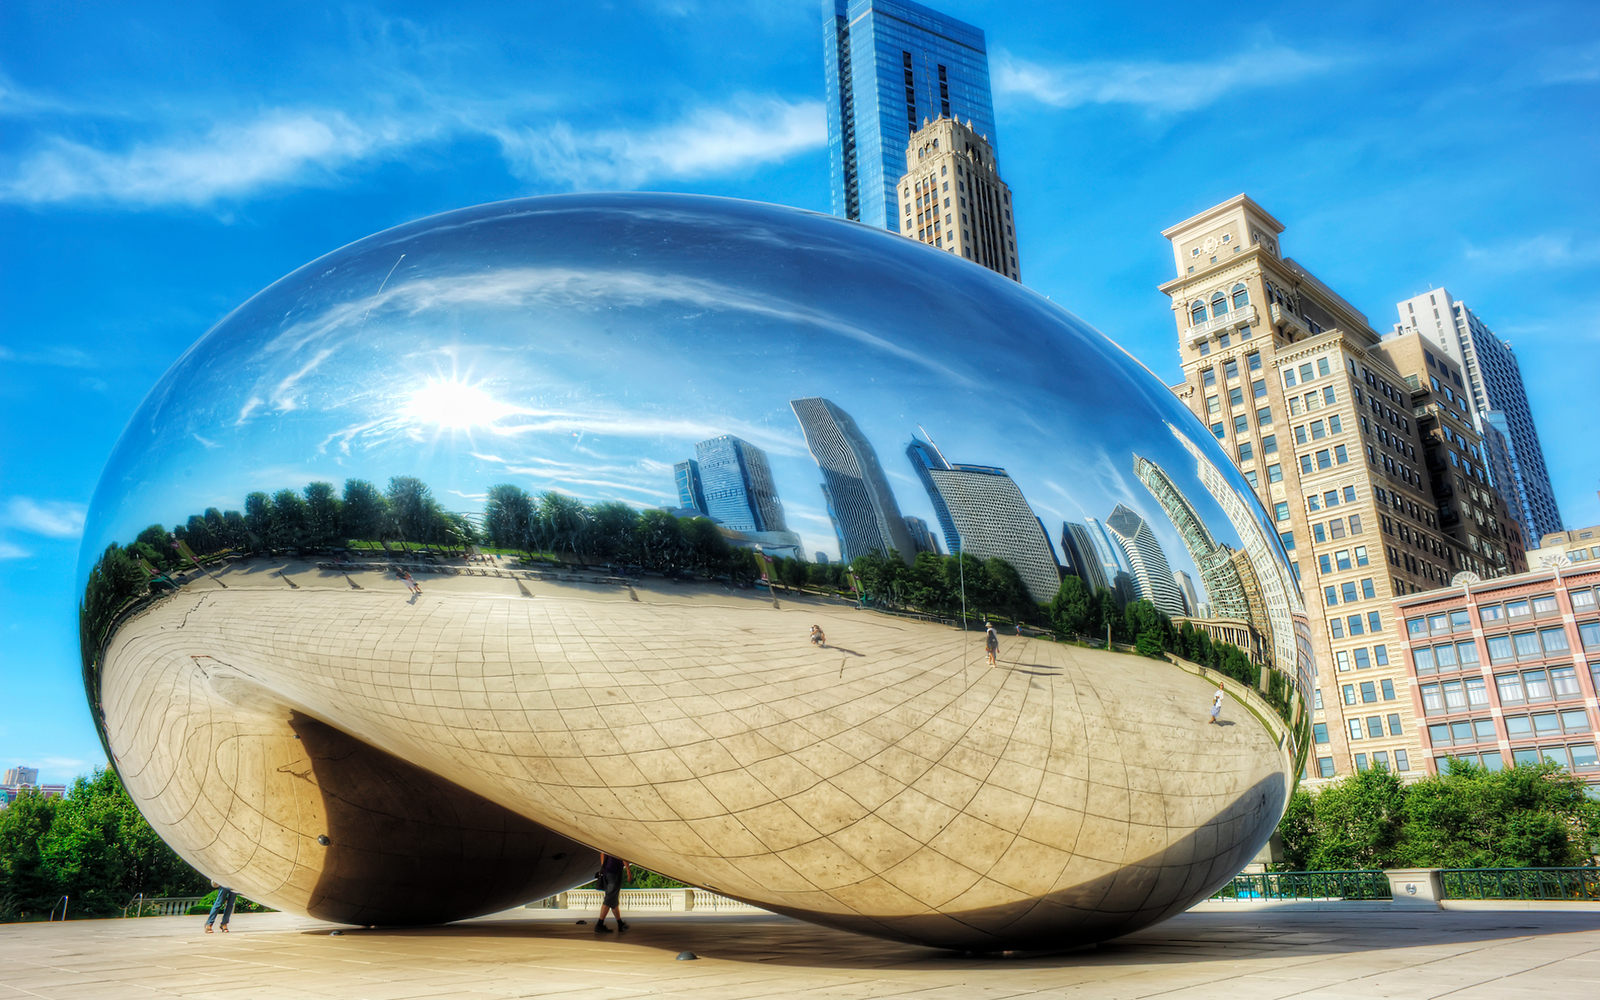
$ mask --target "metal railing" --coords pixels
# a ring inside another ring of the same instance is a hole
[[[1213,895],[1212,899],[1307,900],[1387,900],[1391,898],[1390,882],[1383,870],[1345,870],[1329,871],[1241,874]]]
[[[169,916],[187,914],[190,908],[205,898],[200,896],[184,897],[169,897],[147,898],[140,894],[132,899],[123,910],[123,917]]]
[[[1506,868],[1442,869],[1441,874],[1446,898],[1454,900],[1561,900],[1600,901],[1600,868]]]
[[[619,904],[624,913],[641,912],[686,912],[690,911],[720,913],[759,913],[764,911],[750,904],[706,890],[686,887],[665,889],[624,889],[620,891]],[[543,908],[598,911],[604,893],[595,889],[575,889],[529,904],[528,908]]]

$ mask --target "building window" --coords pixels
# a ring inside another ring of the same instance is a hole
[[[1363,729],[1361,719],[1357,718],[1348,719],[1348,731],[1350,740],[1360,740],[1364,738]]]
[[[1319,776],[1323,778],[1330,778],[1335,776],[1334,758],[1330,757],[1321,757],[1317,758]]]
[[[1232,291],[1232,304],[1234,309],[1241,309],[1249,304],[1249,295],[1246,286],[1242,283],[1235,285]]]
[[[1269,455],[1278,452],[1275,435],[1269,435],[1262,437],[1262,451],[1263,455]]]
[[[1329,743],[1327,728],[1326,723],[1316,723],[1313,727],[1314,742],[1319,745],[1325,745]]]
[[[1258,425],[1264,427],[1272,425],[1272,415],[1270,407],[1262,407],[1257,410],[1256,417]]]
[[[1275,514],[1276,520],[1280,522],[1288,520],[1290,515],[1289,508],[1287,502],[1277,502],[1275,505]]]
[[[1285,550],[1293,550],[1295,546],[1293,531],[1280,533],[1280,540],[1282,545]]]
[[[1267,468],[1269,482],[1274,483],[1282,481],[1281,465],[1277,464],[1271,464]],[[1597,639],[1600,639],[1600,635],[1597,635]]]
[[[1238,459],[1241,463],[1253,460],[1253,447],[1251,442],[1245,441],[1238,444]]]

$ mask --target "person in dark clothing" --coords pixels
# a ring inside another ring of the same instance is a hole
[[[608,911],[616,917],[617,931],[627,930],[629,926],[621,917],[619,907],[621,887],[625,880],[631,879],[631,864],[614,856],[602,853],[601,867],[597,875],[598,888],[603,892],[603,898],[599,916],[594,929],[595,933],[610,933],[611,929],[605,923]]]

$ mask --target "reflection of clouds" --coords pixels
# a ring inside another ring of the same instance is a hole
[[[302,379],[317,368],[334,353],[333,348],[324,348],[318,352],[299,369],[281,381],[275,388],[272,395],[272,401],[278,412],[287,412],[298,408],[292,394]]]

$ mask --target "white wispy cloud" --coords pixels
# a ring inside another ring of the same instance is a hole
[[[14,497],[4,507],[3,521],[8,525],[30,533],[56,538],[72,538],[81,534],[87,509],[81,504],[58,501],[39,501],[25,497]]]
[[[531,128],[501,128],[494,131],[513,174],[526,178],[541,178],[577,188],[633,188],[656,180],[699,177],[781,160],[827,143],[824,107],[819,101],[789,102],[774,98],[741,98],[726,107],[701,108],[676,122],[640,130],[612,129],[581,131],[563,122]]]
[[[1210,104],[1229,92],[1299,80],[1326,71],[1334,65],[1334,59],[1307,54],[1287,47],[1262,47],[1206,62],[1166,62],[1153,60],[1091,61],[1045,65],[1000,52],[995,61],[994,83],[996,94],[1027,99],[1056,107],[1071,108],[1091,104],[1129,104],[1158,113],[1182,112]]]
[[[415,123],[356,122],[340,112],[324,110],[274,110],[248,123],[219,125],[199,134],[136,144],[124,150],[109,150],[54,136],[24,158],[0,183],[0,200],[33,204],[84,201],[118,202],[139,206],[170,204],[203,205],[290,182],[304,183],[326,178],[344,166],[400,144],[420,140]]]
[[[144,208],[174,205],[200,207],[282,188],[335,183],[348,171],[396,158],[422,143],[467,136],[488,136],[499,143],[508,171],[517,178],[576,189],[628,189],[663,180],[702,177],[782,160],[826,143],[825,116],[821,102],[747,96],[690,110],[678,120],[636,127],[582,128],[560,119],[528,124],[526,107],[471,98],[432,98],[404,114],[315,107],[274,107],[236,121],[218,121],[197,113],[190,127],[145,126],[148,136],[120,146],[47,133],[11,162],[0,161],[0,201],[38,205],[85,202]],[[0,118],[19,105],[41,103],[0,80]],[[123,122],[118,133],[141,125]]]
[[[1578,237],[1571,233],[1551,232],[1495,244],[1481,246],[1467,243],[1463,251],[1463,257],[1488,270],[1509,272],[1540,268],[1567,268],[1590,267],[1600,262],[1600,239],[1587,239]]]
[[[5,540],[0,540],[0,560],[26,558],[30,556],[31,552]]]

